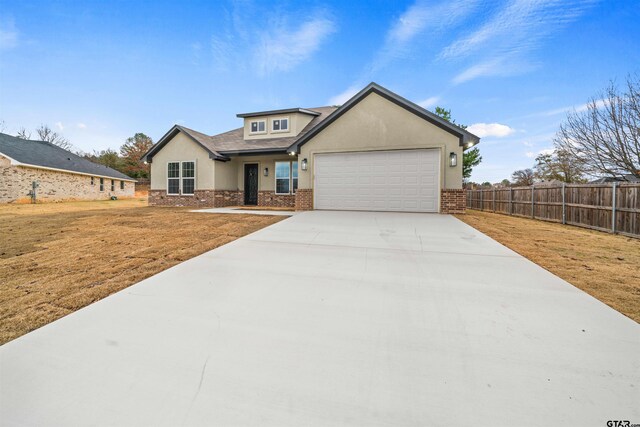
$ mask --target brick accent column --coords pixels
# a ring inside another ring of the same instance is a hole
[[[313,210],[313,189],[297,189],[295,203],[295,211],[302,211]]]
[[[458,214],[465,213],[466,209],[466,190],[462,189],[442,189],[441,192],[441,204],[440,213],[445,214]]]

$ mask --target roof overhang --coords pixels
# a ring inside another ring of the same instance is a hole
[[[130,178],[126,178],[110,176],[108,175],[94,174],[58,168],[36,165],[20,162],[12,158],[5,154],[0,152],[0,156],[1,155],[9,160],[12,166],[16,166],[32,168],[66,173],[86,176],[102,178],[118,180],[123,181],[133,182],[137,182],[137,180]]]
[[[410,101],[373,82],[372,82],[332,113],[323,121],[291,145],[287,151],[297,153],[299,152],[299,147],[303,145],[356,105],[370,94],[375,93],[382,97],[457,137],[458,137],[460,146],[465,150],[479,143],[480,139],[479,137],[446,120]]]
[[[283,148],[276,149],[272,148],[243,150],[222,151],[219,153],[228,156],[239,156],[260,155],[283,154],[288,154],[289,152],[287,147]]]
[[[319,117],[320,113],[311,110],[300,108],[289,108],[291,109],[286,109],[263,111],[260,112],[242,113],[235,115],[240,118],[244,118],[253,117],[273,115],[283,114],[298,113],[310,115]]]
[[[179,133],[183,133],[184,134],[195,143],[204,149],[209,154],[209,158],[213,160],[228,161],[229,159],[217,152],[213,151],[196,139],[187,131],[178,125],[174,125],[149,151],[142,156],[142,160],[148,163],[152,163],[153,156],[158,152],[173,138]]]

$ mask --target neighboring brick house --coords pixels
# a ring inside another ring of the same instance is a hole
[[[0,133],[0,203],[27,202],[32,200],[31,194],[35,183],[36,201],[87,200],[109,199],[113,196],[120,198],[133,197],[135,180],[111,168],[94,163],[48,142],[27,140]]]
[[[175,124],[143,158],[152,165],[149,205],[213,207],[240,205],[294,207],[298,210],[323,209],[456,213],[465,211],[465,193],[462,189],[462,152],[480,142],[478,137],[372,82],[341,107],[297,108],[237,114],[244,122],[241,128],[211,136]]]

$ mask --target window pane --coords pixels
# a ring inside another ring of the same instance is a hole
[[[193,178],[195,175],[195,163],[193,162],[182,162],[182,177],[185,178]]]
[[[276,193],[281,194],[288,194],[289,192],[289,182],[290,182],[288,178],[284,179],[276,179]]]
[[[178,178],[179,176],[179,163],[177,162],[171,162],[169,163],[168,164],[168,178]]]
[[[288,130],[288,119],[281,119],[280,124],[281,130]]]
[[[168,188],[167,193],[170,194],[178,194],[179,192],[179,179],[175,178],[172,178],[168,180]]]
[[[296,193],[298,186],[298,180],[297,178],[293,178],[293,191],[291,192]]]
[[[273,130],[276,131],[280,130],[280,120],[274,120],[273,123]]]
[[[183,194],[194,194],[195,179],[191,178],[186,178],[184,179],[183,180],[183,191],[182,189]]]
[[[264,121],[260,121],[262,122],[258,122],[258,131],[261,132],[265,132],[265,130],[266,122]]]
[[[297,161],[293,161],[291,164],[292,172],[292,176],[293,178],[297,178],[298,176],[298,163]]]
[[[281,178],[287,178],[287,180],[290,176],[290,163],[288,162],[276,162],[276,168],[275,175],[276,179]]]
[[[123,190],[124,190],[125,186],[125,185],[124,181],[120,181],[120,189]]]

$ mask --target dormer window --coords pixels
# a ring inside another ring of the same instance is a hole
[[[265,133],[266,133],[266,120],[254,120],[256,121],[251,121],[250,126],[250,133],[254,134]]]
[[[288,132],[289,130],[289,119],[287,118],[281,118],[277,119],[273,119],[272,122],[272,132]]]

